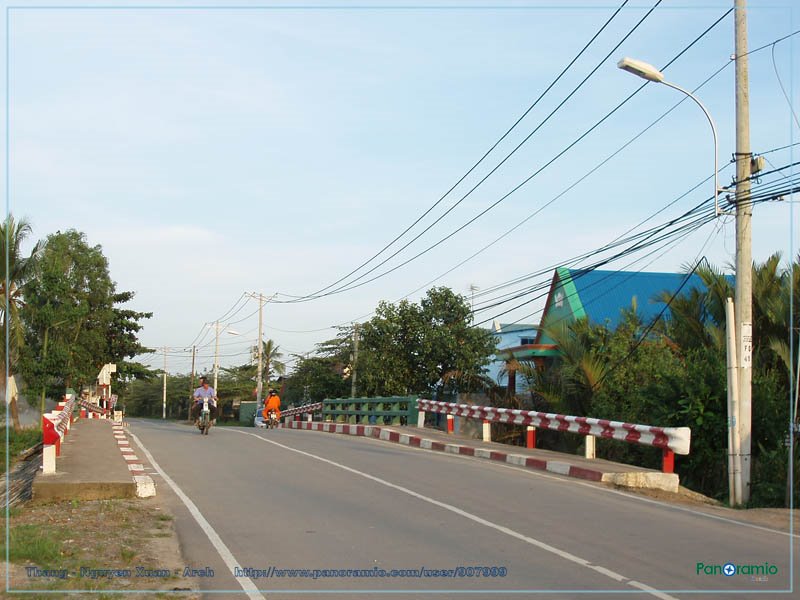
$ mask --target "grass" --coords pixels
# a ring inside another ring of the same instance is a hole
[[[10,562],[27,562],[39,565],[45,565],[52,564],[61,558],[62,552],[62,541],[67,538],[65,530],[52,528],[42,525],[20,525],[10,530],[9,558]],[[5,557],[5,537],[0,543],[0,553]]]
[[[139,565],[158,565],[172,570],[182,564],[179,554],[175,555],[172,544],[153,543],[155,537],[171,538],[174,534],[171,528],[172,515],[159,514],[144,500],[121,499],[97,501],[30,503],[11,509],[9,554],[13,589],[25,592],[25,599],[67,597],[74,590],[87,590],[86,594],[71,597],[119,598],[119,592],[130,592],[133,598],[152,598],[172,586],[165,578],[137,577],[92,578],[79,575],[81,567],[89,569],[134,569]],[[38,578],[25,574],[24,567],[35,566],[45,569],[67,569],[67,579]],[[0,523],[0,556],[5,556],[5,518]],[[131,535],[133,527],[141,530],[144,535]],[[134,590],[152,590],[139,593]],[[0,591],[0,598],[7,597]]]
[[[11,426],[8,430],[7,448],[5,439],[0,444],[0,473],[5,473],[7,450],[10,464],[13,465],[15,458],[22,452],[34,446],[38,443],[42,441],[42,432],[40,427],[25,428],[19,431],[15,431]]]

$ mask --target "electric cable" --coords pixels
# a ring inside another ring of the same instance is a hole
[[[556,84],[622,10],[629,0],[625,0],[611,16],[561,72],[513,124],[465,174],[461,176],[455,184],[419,217],[401,233],[370,258],[341,278],[316,292],[302,296],[294,296],[298,300],[308,297],[314,297],[347,279],[382,254],[404,236],[423,219],[446,198],[450,195],[453,190],[464,181],[517,126]],[[438,223],[448,212],[433,223]],[[504,163],[517,149],[503,160]],[[463,198],[449,210],[452,210]],[[663,0],[658,0],[657,5]],[[501,163],[493,171],[500,167]]]
[[[410,263],[443,243],[479,219],[529,182],[571,149],[607,120],[644,88],[650,82],[645,82],[624,100],[554,157],[495,202],[446,236],[417,254],[393,267],[371,278],[359,283],[353,283],[386,263],[389,259],[383,261],[364,274],[350,283],[320,295],[304,297],[280,302],[285,303],[304,302],[358,288],[385,276]],[[664,66],[661,70],[665,70],[706,35],[728,15],[734,10],[729,9],[701,34]]]

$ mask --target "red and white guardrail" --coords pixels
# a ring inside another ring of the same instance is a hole
[[[80,417],[83,418],[106,418],[107,410],[97,405],[82,399],[77,402],[81,406]]]
[[[309,414],[322,410],[323,404],[321,401],[316,403],[312,403],[301,406],[288,409],[281,412],[281,417],[292,417],[303,414]]]
[[[42,415],[43,451],[43,468],[44,472],[55,472],[55,458],[61,454],[61,442],[68,433],[72,423],[72,414],[75,404],[75,400],[71,399],[65,402],[59,402],[55,410]]]
[[[482,420],[484,429],[484,441],[491,441],[490,424],[494,422],[528,426],[528,447],[535,447],[535,428],[572,433],[586,436],[586,458],[594,458],[594,438],[614,439],[620,441],[661,448],[663,452],[662,472],[670,473],[674,471],[674,453],[688,455],[690,450],[691,430],[687,427],[658,427],[586,417],[581,417],[521,410],[450,403],[419,399],[418,404],[419,413],[418,426],[423,428],[425,411],[448,415],[448,431],[452,432],[453,417],[458,416]]]

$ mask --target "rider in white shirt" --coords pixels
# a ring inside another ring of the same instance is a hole
[[[191,410],[191,416],[197,424],[204,397],[208,399],[211,420],[215,422],[218,413],[216,392],[209,384],[206,377],[202,376],[200,380],[201,387],[197,388],[194,393],[194,403]]]

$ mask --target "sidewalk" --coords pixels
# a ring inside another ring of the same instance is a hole
[[[588,459],[582,456],[482,441],[429,428],[357,425],[350,425],[331,423],[293,421],[280,426],[295,429],[302,429],[370,437],[419,448],[492,460],[581,479],[606,483],[623,487],[665,490],[676,493],[680,487],[678,475],[600,459]]]
[[[143,466],[139,464],[120,425],[104,419],[76,419],[68,435],[62,440],[60,457],[56,458],[56,473],[44,474],[40,468],[33,482],[32,499],[36,501],[61,500],[98,500],[102,499],[146,497],[155,493],[152,480],[144,474]]]

